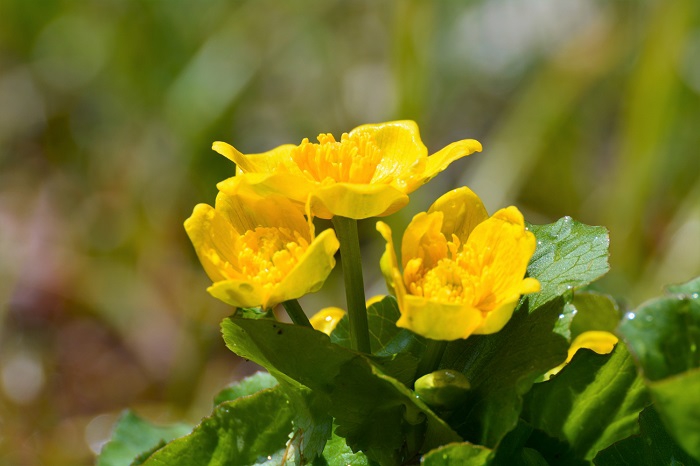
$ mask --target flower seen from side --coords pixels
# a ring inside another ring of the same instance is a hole
[[[444,194],[425,212],[416,215],[405,230],[401,246],[401,269],[396,255],[389,226],[382,222],[377,222],[377,228],[387,242],[386,250],[381,260],[381,267],[389,288],[395,291],[401,315],[396,325],[435,340],[453,340],[468,337],[473,334],[489,334],[497,332],[508,322],[522,294],[537,292],[541,286],[535,278],[524,278],[528,263],[535,250],[536,242],[534,235],[525,229],[523,216],[518,209],[512,206],[498,211],[489,217],[480,199],[469,188],[463,187]]]
[[[313,216],[329,219],[336,215],[354,219],[389,215],[407,204],[409,194],[439,173],[455,160],[481,150],[481,144],[477,141],[469,139],[452,143],[430,156],[420,137],[417,125],[412,121],[395,121],[386,123],[362,125],[342,135],[339,141],[330,134],[319,134],[317,144],[305,139],[298,145],[283,145],[264,153],[244,154],[225,142],[214,142],[213,149],[236,163],[238,173],[245,175],[245,182],[255,186],[261,194],[278,193],[294,201]],[[233,178],[219,183],[220,191],[229,191]]]
[[[316,237],[311,225],[300,211],[287,199],[281,196],[261,197],[239,185],[230,193],[220,192],[216,199],[215,208],[205,204],[196,205],[192,214],[185,222],[185,228],[194,246],[199,259],[213,283],[207,290],[215,297],[236,307],[254,307],[261,306],[266,309],[288,300],[295,299],[312,292],[318,291],[335,265],[334,255],[339,247],[334,231],[329,228]]]

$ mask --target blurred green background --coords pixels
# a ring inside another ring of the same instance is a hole
[[[359,124],[409,118],[417,121],[431,153],[459,138],[477,138],[485,151],[459,161],[412,197],[412,204],[388,221],[398,230],[447,189],[467,184],[482,197],[490,211],[515,203],[532,223],[547,223],[565,215],[611,229],[611,272],[597,287],[634,305],[660,292],[662,285],[700,275],[700,3],[696,0],[550,0],[394,1],[384,0],[206,1],[164,0],[30,1],[0,1],[0,465],[90,465],[120,410],[130,406],[153,421],[196,420],[210,411],[211,396],[223,385],[256,369],[225,350],[217,325],[231,310],[206,294],[207,281],[181,225],[197,202],[214,202],[216,182],[234,174],[234,165],[210,150],[212,140],[225,140],[244,152],[259,152],[323,132],[342,133]],[[376,264],[383,246],[371,220],[362,223],[368,295],[385,292]],[[301,300],[309,313],[336,302],[342,286],[335,271],[324,291]]]

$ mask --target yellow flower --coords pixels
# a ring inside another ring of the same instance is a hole
[[[322,332],[330,336],[332,332],[340,321],[346,315],[346,311],[337,307],[329,307],[321,310],[309,319],[313,328]]]
[[[185,227],[202,265],[214,283],[207,290],[216,298],[237,307],[257,307],[270,308],[286,300],[295,299],[320,288],[335,264],[334,255],[339,246],[334,231],[329,229],[315,237],[312,227],[288,199],[281,196],[260,197],[243,189],[235,189],[233,194],[220,192],[216,199],[215,208],[202,203],[195,207],[192,216],[185,221]]]
[[[236,163],[238,172],[245,175],[245,182],[256,186],[260,193],[279,193],[291,199],[315,216],[328,219],[335,215],[356,219],[388,215],[408,204],[408,194],[427,182],[457,159],[481,150],[481,144],[474,140],[459,140],[430,156],[420,138],[417,125],[412,121],[397,121],[360,126],[342,135],[339,142],[330,134],[319,134],[317,144],[304,139],[299,146],[283,145],[265,153],[243,154],[225,142],[214,142],[213,149]],[[233,178],[219,183],[220,191],[229,191]]]
[[[332,332],[340,321],[346,315],[346,311],[337,307],[327,307],[318,312],[310,318],[310,322],[313,328],[322,332],[330,336]],[[366,307],[368,310],[370,306],[383,300],[385,296],[383,295],[376,295],[366,301]]]
[[[380,263],[389,287],[395,291],[401,315],[396,325],[435,340],[454,340],[476,334],[488,334],[497,332],[508,322],[521,295],[539,291],[540,285],[535,278],[523,278],[529,261],[535,250],[536,242],[534,235],[525,229],[522,215],[516,207],[503,208],[489,218],[481,200],[469,188],[464,187],[452,191],[439,198],[427,212],[416,214],[404,233],[401,250],[403,274],[399,269],[390,229],[384,222],[377,222],[377,228],[387,242],[386,250]]]
[[[582,348],[590,349],[598,354],[607,354],[611,352],[619,339],[612,333],[605,331],[585,331],[578,335],[572,342],[568,351],[568,356],[565,362],[547,372],[544,377],[545,381],[562,370],[565,365],[570,362],[577,351]]]

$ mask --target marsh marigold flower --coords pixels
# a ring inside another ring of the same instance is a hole
[[[426,183],[455,160],[481,150],[481,144],[474,140],[461,140],[451,144],[430,156],[420,138],[417,125],[411,121],[397,121],[359,126],[337,140],[330,134],[319,134],[317,144],[305,139],[298,145],[283,145],[264,153],[256,154],[243,154],[227,143],[215,141],[213,149],[236,163],[238,174],[245,174],[245,182],[255,186],[260,193],[279,193],[293,200],[315,216],[328,219],[336,215],[356,219],[388,215],[407,205],[409,193]],[[219,190],[229,191],[233,178],[219,183]]]
[[[192,216],[185,221],[185,227],[203,267],[214,283],[207,290],[216,298],[237,307],[258,307],[269,308],[287,300],[295,299],[320,288],[335,264],[334,255],[339,246],[334,231],[329,229],[316,236],[301,212],[282,196],[271,196],[263,198],[243,189],[236,189],[231,193],[219,192],[214,208],[202,203],[195,207]]]
[[[525,229],[523,216],[515,206],[502,209],[489,217],[480,199],[469,188],[463,187],[443,195],[425,212],[417,214],[409,224],[403,236],[401,251],[403,273],[399,268],[390,229],[384,222],[377,222],[377,228],[388,243],[380,264],[388,284],[395,291],[401,315],[396,325],[435,340],[454,340],[476,334],[488,334],[497,332],[508,322],[521,295],[539,291],[539,282],[533,278],[524,278],[528,263],[535,250],[536,242],[534,235]]]

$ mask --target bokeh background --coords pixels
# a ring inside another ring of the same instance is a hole
[[[0,1],[0,465],[91,465],[118,413],[129,406],[150,420],[195,422],[210,411],[212,395],[223,385],[255,369],[225,350],[217,325],[231,310],[206,294],[208,283],[181,225],[197,202],[214,202],[216,182],[234,174],[234,165],[210,150],[212,140],[226,140],[244,152],[259,152],[323,132],[341,133],[363,123],[409,118],[418,121],[425,143],[432,152],[457,139],[477,138],[486,150],[459,161],[412,197],[412,204],[389,220],[397,230],[449,188],[467,184],[483,198],[490,211],[513,203],[519,206],[531,223],[548,223],[565,215],[610,229],[612,272],[596,286],[634,305],[659,293],[663,285],[700,275],[700,3],[696,0],[474,0],[468,1],[390,0],[247,0],[103,0],[91,1]],[[376,265],[383,246],[371,220],[362,223],[368,294],[384,292]],[[343,288],[335,272],[324,291],[302,300],[308,313],[337,302]]]

